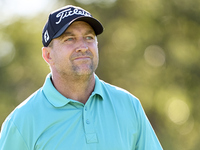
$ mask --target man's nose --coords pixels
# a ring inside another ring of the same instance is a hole
[[[77,45],[76,52],[84,52],[88,50],[88,46],[86,41],[82,38],[78,40]]]

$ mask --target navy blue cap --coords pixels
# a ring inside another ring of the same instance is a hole
[[[79,7],[74,6],[70,5],[65,6],[55,11],[50,14],[48,20],[45,25],[42,34],[42,42],[45,47],[47,47],[52,40],[62,35],[67,28],[75,21],[83,21],[88,23],[93,29],[96,35],[98,35],[102,33],[103,31],[103,27],[102,25],[97,19],[93,18],[91,14],[87,11]]]

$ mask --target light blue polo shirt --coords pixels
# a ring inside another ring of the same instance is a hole
[[[59,93],[53,86],[50,78],[51,74],[47,76],[44,86],[34,93],[26,100],[21,104],[10,114],[2,125],[0,137],[0,149],[3,150],[163,150],[148,120],[138,99],[126,91],[117,87],[111,85],[102,81],[95,75],[95,88],[85,105],[74,100],[68,99]]]

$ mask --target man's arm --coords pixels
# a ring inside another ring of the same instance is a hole
[[[8,119],[3,123],[0,135],[0,150],[28,150],[28,149],[27,145],[19,131],[15,125],[11,120]]]
[[[153,129],[143,109],[141,104],[139,102],[137,108],[137,109],[139,124],[139,133],[138,140],[136,146],[136,150],[163,150],[163,149]]]

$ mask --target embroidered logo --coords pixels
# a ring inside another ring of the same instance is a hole
[[[55,16],[60,19],[55,23],[58,24],[65,18],[73,15],[80,15],[85,16],[92,17],[90,13],[86,11],[79,9],[75,8],[74,10],[71,10],[71,8],[68,9],[60,12]]]
[[[44,34],[44,38],[45,42],[48,42],[49,38],[49,35],[47,29]]]

